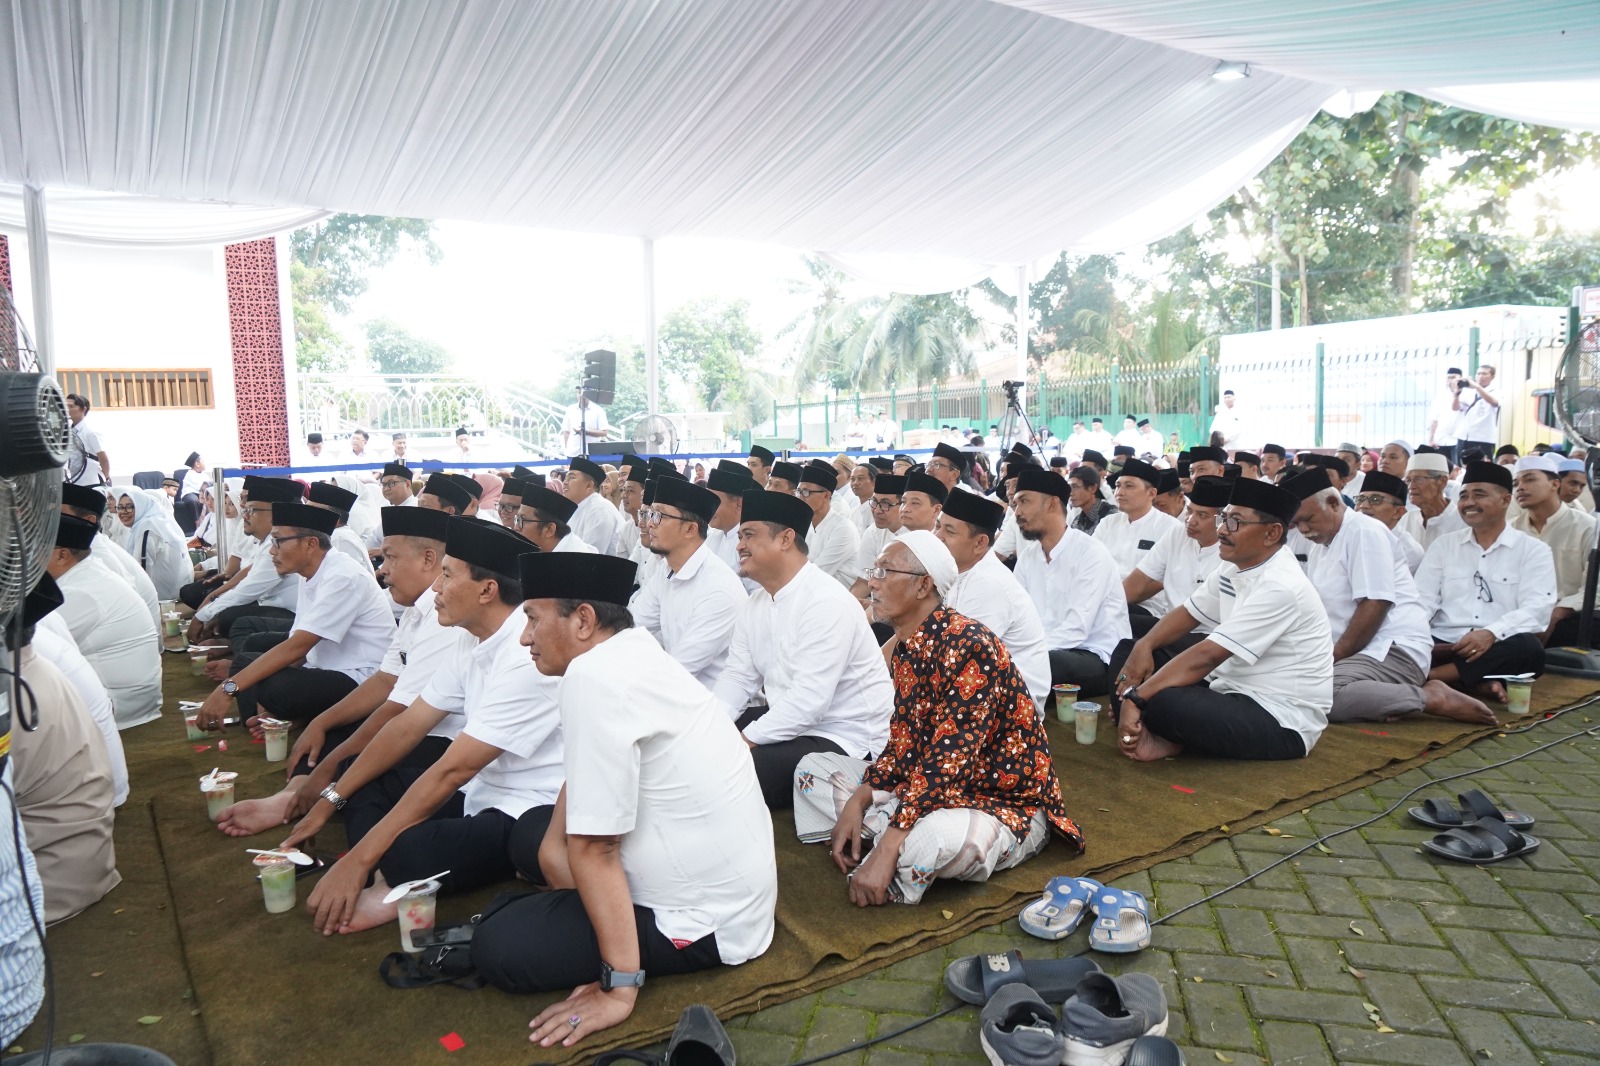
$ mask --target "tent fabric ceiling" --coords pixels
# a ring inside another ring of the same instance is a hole
[[[1550,46],[1546,22],[1595,20],[1600,4],[1529,3],[1186,0],[1074,3],[1069,0],[452,0],[0,0],[0,180],[164,198],[473,220],[609,233],[733,238],[858,256],[891,253],[999,264],[1025,263],[1067,248],[1120,247],[1157,238],[1201,214],[1260,169],[1336,91],[1368,84],[1448,84],[1600,75],[1599,60]],[[1248,80],[1211,79],[1220,40],[1228,57],[1259,65]],[[1540,47],[1538,72],[1511,75],[1505,52]]]

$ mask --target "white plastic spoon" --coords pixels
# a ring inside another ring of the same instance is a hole
[[[284,857],[296,865],[306,866],[314,864],[314,859],[303,852],[293,849],[245,849],[247,853],[258,855],[271,855]]]
[[[405,882],[391,890],[383,899],[384,904],[397,902],[414,889],[448,875],[451,871],[447,870],[426,878]]]

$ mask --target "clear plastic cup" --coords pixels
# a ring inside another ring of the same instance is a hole
[[[208,653],[196,653],[190,655],[191,669],[192,676],[199,677],[204,677],[205,667],[209,657]]]
[[[222,812],[234,802],[235,781],[237,774],[233,772],[217,772],[200,778],[200,789],[206,801],[208,817],[215,822]]]
[[[254,857],[254,864],[259,873],[266,911],[274,914],[288,912],[296,906],[296,866],[287,858],[280,855],[259,855]]]
[[[415,887],[399,900],[398,917],[402,950],[408,953],[419,953],[424,949],[413,942],[413,933],[431,930],[435,924],[437,894],[440,887],[439,881],[431,880]]]
[[[1072,684],[1060,684],[1052,687],[1055,699],[1055,709],[1058,720],[1065,723],[1073,720],[1073,706],[1078,700],[1081,690],[1080,686]]]
[[[1072,705],[1075,723],[1075,734],[1077,742],[1084,745],[1093,745],[1096,740],[1100,708],[1097,703],[1090,701],[1079,701]]]
[[[289,752],[288,734],[291,723],[272,719],[263,719],[258,722],[265,744],[265,757],[268,762],[280,762],[286,760]]]
[[[187,733],[187,739],[191,741],[202,740],[207,739],[207,732],[199,728],[197,724],[198,714],[189,714],[184,717]]]
[[[176,612],[169,612],[164,615],[164,631],[167,638],[175,638],[180,635],[182,624],[182,617]]]
[[[1534,683],[1529,679],[1522,680],[1506,680],[1505,685],[1509,714],[1520,716],[1529,713],[1532,687]]]

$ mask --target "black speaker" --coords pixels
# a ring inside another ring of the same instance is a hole
[[[614,398],[616,362],[616,353],[608,350],[594,350],[585,354],[583,388],[592,401],[603,406],[611,404]]]

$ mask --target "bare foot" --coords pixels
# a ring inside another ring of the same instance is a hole
[[[339,927],[340,935],[363,931],[394,922],[398,914],[398,902],[385,904],[382,899],[389,893],[390,887],[380,875],[376,875],[372,886],[363,890],[358,898],[355,910],[349,922]]]
[[[223,810],[217,820],[218,828],[226,834],[235,837],[253,836],[287,824],[289,808],[298,793],[298,786],[285,789],[269,798],[240,801]]]
[[[231,659],[212,659],[207,662],[203,668],[205,676],[209,679],[219,682],[225,680],[230,676],[229,672],[231,668]]]
[[[1182,746],[1156,734],[1147,728],[1141,731],[1137,744],[1128,756],[1136,761],[1155,761],[1180,754],[1183,750]]]
[[[1441,681],[1430,681],[1423,686],[1425,701],[1423,710],[1426,714],[1470,723],[1492,725],[1498,724],[1494,712],[1483,702],[1453,688]]]
[[[1482,683],[1476,687],[1475,692],[1480,699],[1504,703],[1508,702],[1504,683],[1498,680],[1491,680]]]

